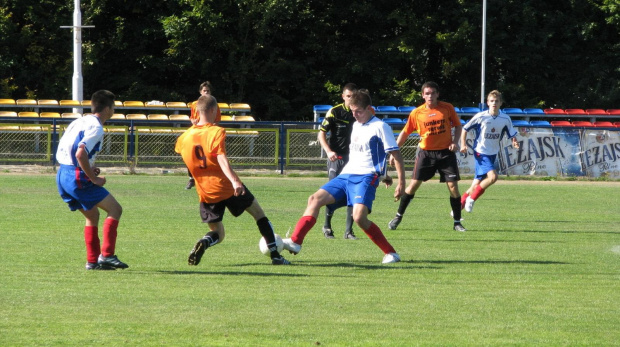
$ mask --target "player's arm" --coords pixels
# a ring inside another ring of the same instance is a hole
[[[404,164],[402,156],[400,150],[395,150],[390,152],[391,158],[393,159],[398,178],[398,181],[394,194],[395,201],[399,200],[401,196],[405,193],[406,181],[404,168]]]
[[[103,186],[106,182],[105,177],[98,177],[98,173],[99,169],[91,167],[88,158],[88,153],[85,148],[85,144],[81,143],[76,152],[76,158],[78,163],[82,170],[91,181],[95,184],[99,186]]]
[[[463,129],[462,130],[460,137],[460,152],[462,153],[466,153],[467,151],[466,140],[467,134],[467,130]]]
[[[463,128],[459,120],[459,122],[454,128],[454,134],[452,142],[449,147],[450,151],[454,152],[458,151],[459,145],[459,139],[461,139],[462,132],[462,128]]]
[[[325,152],[327,156],[327,157],[330,161],[334,161],[338,159],[337,153],[331,150],[326,138],[326,131],[320,130],[319,131],[318,136],[318,140],[322,148]]]
[[[245,195],[245,190],[242,183],[240,179],[231,167],[227,158],[226,154],[217,154],[217,160],[220,167],[225,175],[231,182],[233,186],[234,190],[234,196]]]

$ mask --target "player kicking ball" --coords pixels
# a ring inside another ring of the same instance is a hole
[[[461,197],[461,208],[468,212],[472,212],[475,201],[492,185],[497,181],[498,176],[494,166],[500,147],[501,140],[505,135],[512,139],[512,147],[518,150],[519,144],[516,138],[517,132],[513,127],[510,117],[504,113],[500,112],[500,108],[503,103],[502,95],[498,90],[493,90],[488,95],[487,100],[488,110],[478,113],[464,125],[460,140],[460,152],[465,153],[467,152],[466,140],[467,134],[470,130],[475,130],[475,135],[474,142],[472,147],[474,152],[475,164],[475,176],[471,186]]]
[[[196,110],[199,116],[198,122],[187,130],[177,139],[175,151],[181,154],[184,161],[196,183],[196,188],[200,201],[200,212],[203,222],[207,223],[210,231],[196,243],[189,256],[188,265],[198,265],[205,251],[210,247],[222,242],[225,236],[225,230],[222,222],[226,207],[236,218],[245,211],[254,217],[260,232],[266,241],[273,265],[287,265],[291,263],[279,254],[277,249],[276,238],[271,224],[258,202],[249,190],[245,186],[231,167],[226,155],[225,139],[226,133],[224,128],[217,126],[216,118],[218,108],[217,101],[212,95],[202,95],[196,103]]]

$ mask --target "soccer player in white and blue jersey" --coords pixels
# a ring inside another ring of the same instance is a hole
[[[103,187],[106,182],[105,177],[99,176],[100,170],[94,166],[95,159],[102,146],[104,131],[102,126],[114,113],[114,94],[106,90],[101,90],[94,93],[91,99],[92,115],[87,115],[75,120],[68,126],[59,142],[56,157],[60,167],[57,173],[57,186],[60,196],[68,205],[71,211],[79,210],[84,216],[86,221],[84,231],[87,256],[86,270],[112,270],[118,268],[127,268],[128,265],[120,261],[115,254],[115,249],[117,234],[117,229],[122,212],[122,207],[110,193]],[[107,212],[107,216],[103,224],[103,245],[101,245],[98,233],[98,226],[100,213],[99,208]]]
[[[464,125],[460,140],[460,150],[463,154],[467,152],[466,140],[467,132],[471,130],[475,130],[475,136],[472,148],[474,152],[475,163],[475,176],[471,186],[461,198],[461,206],[468,212],[472,212],[474,203],[485,191],[487,188],[496,182],[498,177],[494,167],[495,160],[500,149],[501,139],[505,136],[512,139],[512,147],[519,149],[519,144],[516,138],[517,132],[512,125],[510,117],[504,113],[500,112],[500,108],[503,102],[501,92],[494,90],[488,94],[487,100],[488,110],[478,113]]]
[[[400,261],[400,257],[392,246],[387,240],[378,226],[367,218],[372,209],[372,204],[375,198],[376,189],[381,181],[385,182],[386,187],[392,184],[392,179],[386,175],[387,155],[391,154],[394,159],[398,178],[394,194],[395,199],[400,199],[405,187],[404,167],[402,157],[390,127],[373,115],[370,96],[364,91],[355,91],[350,100],[350,108],[356,121],[353,126],[351,137],[349,160],[339,175],[325,184],[309,198],[307,207],[303,215],[299,220],[291,237],[283,240],[284,248],[295,254],[299,253],[305,237],[315,223],[321,207],[328,205],[334,208],[345,206],[353,206],[353,218],[356,223],[366,234],[384,253],[382,263],[392,263]]]

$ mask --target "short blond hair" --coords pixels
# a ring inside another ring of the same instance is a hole
[[[196,111],[200,114],[204,114],[207,118],[211,113],[216,114],[214,111],[216,111],[218,106],[217,101],[212,95],[204,95],[199,97],[196,103]],[[212,122],[216,119],[214,115],[214,119],[207,119],[207,121]]]
[[[487,99],[491,96],[493,96],[498,100],[503,103],[504,100],[503,99],[502,93],[497,90],[493,90],[488,94]]]

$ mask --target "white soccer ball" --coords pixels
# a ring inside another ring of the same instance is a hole
[[[259,241],[259,248],[261,252],[265,255],[270,256],[270,252],[267,246],[266,240],[265,240],[263,236]],[[278,252],[282,252],[284,247],[282,239],[279,234],[275,234],[276,244]]]

